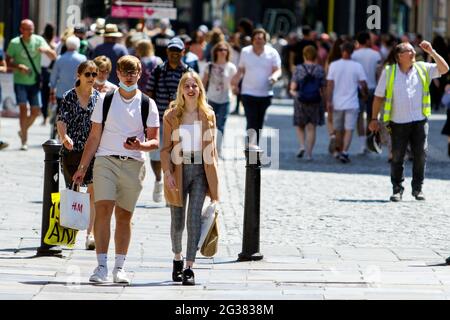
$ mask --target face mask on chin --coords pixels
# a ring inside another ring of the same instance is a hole
[[[106,80],[100,81],[102,80],[96,79],[95,82],[97,85],[104,85],[106,82]]]
[[[123,89],[123,90],[127,92],[131,92],[137,89],[138,89],[138,87],[137,83],[131,86],[127,86],[121,82],[119,82],[119,87]]]

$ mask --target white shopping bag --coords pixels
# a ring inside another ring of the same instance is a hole
[[[85,230],[88,228],[90,220],[90,195],[87,193],[78,192],[70,189],[65,189],[60,192],[60,225],[64,227],[79,230]]]
[[[201,218],[201,233],[198,245],[198,249],[200,249],[203,245],[206,237],[214,221],[216,209],[216,203],[211,203],[203,210]]]

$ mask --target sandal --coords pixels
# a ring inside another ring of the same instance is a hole
[[[175,282],[182,282],[183,280],[183,260],[179,261],[173,260],[173,265],[172,280]]]

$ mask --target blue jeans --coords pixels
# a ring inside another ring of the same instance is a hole
[[[40,108],[42,104],[41,102],[41,98],[40,89],[37,85],[30,85],[14,84],[14,89],[16,97],[17,103],[18,104],[25,104],[29,101],[30,107],[38,107]]]
[[[226,121],[229,113],[230,103],[231,102],[221,103],[217,103],[210,101],[209,100],[209,104],[212,106],[216,116],[216,125],[219,132],[222,133],[217,136],[217,149],[219,153],[220,154]]]

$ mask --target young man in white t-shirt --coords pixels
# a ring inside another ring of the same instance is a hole
[[[327,106],[328,112],[333,114],[333,125],[336,131],[336,143],[338,152],[335,156],[343,163],[350,162],[348,151],[351,144],[353,131],[355,128],[359,112],[358,87],[360,87],[363,96],[367,96],[367,79],[362,65],[350,59],[355,46],[351,43],[344,43],[341,47],[342,55],[342,59],[334,62],[330,65],[327,78],[328,82],[327,87]]]
[[[373,102],[375,89],[377,84],[376,77],[376,71],[378,66],[382,60],[381,54],[372,49],[372,43],[370,34],[365,31],[358,33],[357,38],[360,48],[352,54],[352,60],[353,60],[361,64],[365,72],[367,77],[368,95],[367,100],[360,99],[360,112],[358,118],[358,134],[360,138],[361,153],[365,153],[366,149],[366,138],[368,122],[370,121],[372,113],[372,104]],[[364,122],[364,113],[367,113],[366,124]]]
[[[98,265],[90,279],[91,282],[103,283],[107,281],[107,255],[110,237],[110,223],[114,207],[116,220],[115,241],[116,259],[112,277],[115,283],[129,284],[130,282],[123,268],[131,236],[131,219],[138,198],[142,189],[145,175],[145,152],[157,149],[159,145],[159,116],[155,102],[149,98],[149,111],[146,123],[147,128],[145,132],[141,112],[141,100],[146,97],[137,87],[137,82],[141,74],[142,67],[140,61],[134,56],[126,55],[119,59],[117,65],[117,75],[120,81],[119,88],[115,90],[112,98],[109,111],[103,129],[103,105],[106,97],[99,98],[91,116],[92,126],[90,134],[77,171],[72,178],[75,183],[82,181],[87,167],[95,153],[96,157],[93,172],[93,179],[96,215],[94,227]]]
[[[254,29],[252,36],[252,45],[243,48],[241,52],[240,60],[237,73],[233,78],[231,83],[234,94],[240,93],[244,107],[247,121],[247,128],[249,135],[249,148],[258,148],[260,131],[263,127],[265,112],[270,105],[273,94],[273,84],[281,78],[281,59],[277,51],[273,48],[267,45],[267,32],[263,29]],[[243,77],[241,90],[239,91],[238,84]]]

